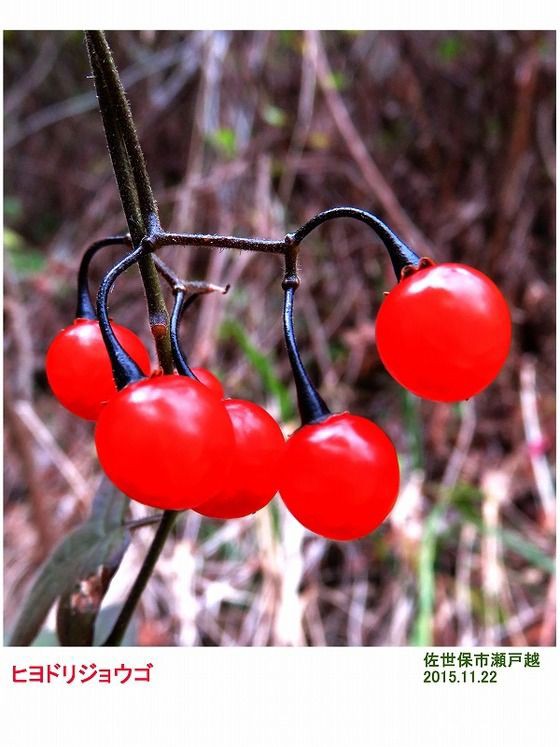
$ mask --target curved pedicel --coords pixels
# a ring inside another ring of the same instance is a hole
[[[282,286],[284,290],[284,310],[283,315],[284,335],[298,396],[298,407],[303,425],[317,423],[325,420],[331,413],[328,407],[311,381],[301,359],[297,345],[293,323],[293,307],[295,292],[299,284],[296,266],[300,243],[316,228],[327,221],[344,217],[357,219],[372,228],[383,243],[388,252],[398,282],[406,273],[407,269],[417,268],[423,260],[391,230],[388,226],[375,216],[367,211],[350,207],[338,207],[319,213],[293,233],[286,236],[286,248],[284,252],[286,263],[286,269]]]
[[[81,318],[93,320],[98,318],[93,304],[89,290],[89,269],[92,260],[99,250],[108,246],[123,245],[133,247],[129,233],[107,237],[99,240],[90,245],[85,252],[80,263],[77,279],[77,305],[76,318]],[[158,272],[171,288],[175,287],[180,280],[173,271],[158,257],[154,255],[153,260]],[[214,288],[213,284],[190,282],[189,286],[194,288],[198,286],[206,288]],[[222,287],[216,286],[217,291]]]
[[[187,298],[184,290],[180,289],[175,289],[175,299],[170,320],[170,335],[173,360],[175,366],[179,374],[193,379],[198,381],[198,379],[190,367],[180,343],[178,333],[183,313],[188,308],[196,302],[201,294],[194,294]]]
[[[118,340],[112,328],[109,318],[107,305],[108,301],[108,295],[116,279],[127,269],[136,263],[148,251],[141,245],[121,260],[104,276],[98,292],[96,309],[102,336],[110,358],[116,388],[120,390],[131,383],[146,377],[140,368],[125,350]]]
[[[397,280],[400,280],[402,268],[411,265],[416,266],[421,258],[391,230],[384,222],[368,211],[352,207],[337,207],[319,213],[294,232],[286,237],[293,245],[297,245],[317,227],[325,222],[338,218],[352,218],[360,221],[372,228],[387,249]]]
[[[321,422],[329,416],[331,412],[315,388],[308,375],[300,356],[296,341],[293,323],[293,304],[296,287],[292,284],[284,284],[284,300],[283,323],[285,341],[295,382],[298,400],[298,407],[303,425]]]
[[[145,378],[142,371],[119,342],[111,326],[107,307],[109,292],[119,275],[136,263],[143,256],[154,249],[148,236],[140,246],[121,260],[104,276],[98,292],[96,312],[104,342],[109,355],[116,387],[120,390],[132,382]],[[177,331],[182,312],[202,294],[214,291],[227,292],[229,286],[224,287],[201,281],[181,281],[159,258],[154,257],[157,270],[174,289],[176,296],[173,312],[173,317],[170,323],[172,342],[178,355],[175,361],[178,371],[194,379],[197,378],[191,370],[180,348]],[[185,302],[184,299],[188,289],[195,292]],[[129,237],[123,237],[123,243],[128,243]],[[180,307],[176,298],[180,297]]]
[[[119,235],[104,238],[93,243],[89,246],[82,257],[78,271],[77,282],[77,295],[76,318],[95,320],[97,316],[91,297],[89,289],[89,268],[92,260],[99,250],[107,246],[122,245],[130,246],[131,243],[129,235]]]

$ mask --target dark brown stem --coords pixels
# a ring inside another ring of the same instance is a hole
[[[357,220],[369,226],[383,243],[391,261],[397,280],[400,280],[401,272],[406,266],[417,266],[421,258],[382,221],[370,212],[359,208],[342,206],[327,210],[317,214],[294,232],[288,234],[281,240],[274,240],[194,233],[190,234],[168,233],[161,230],[153,236],[152,246],[154,250],[167,245],[198,246],[209,248],[226,248],[259,252],[270,254],[280,254],[289,260],[289,256],[311,232],[326,222],[341,218],[348,218]]]
[[[102,646],[116,646],[120,645],[138,602],[147,584],[166,541],[180,512],[172,511],[165,511],[162,517],[153,541],[149,549],[145,559],[119,615],[110,634]]]
[[[226,236],[211,234],[190,234],[162,233],[155,238],[154,245],[156,248],[173,245],[190,246],[201,246],[211,248],[226,248],[278,254],[284,254],[288,245],[285,240],[271,240],[230,236]]]
[[[144,237],[153,235],[159,231],[159,217],[143,155],[132,117],[131,110],[108,44],[103,31],[86,31],[86,40],[108,146],[133,246],[137,248]],[[173,373],[173,364],[169,336],[169,318],[153,258],[148,254],[140,259],[139,266],[145,290],[150,325],[155,342],[160,366],[165,373]]]

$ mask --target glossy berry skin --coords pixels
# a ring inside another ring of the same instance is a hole
[[[87,420],[96,420],[103,405],[117,393],[112,373],[110,360],[102,338],[99,325],[96,320],[76,319],[73,324],[60,331],[49,347],[46,358],[46,374],[52,391],[61,404],[72,413]],[[112,327],[119,341],[144,372],[148,373],[150,369],[150,361],[148,353],[143,343],[135,334],[125,327],[113,323]]]
[[[229,479],[234,439],[231,421],[223,404],[202,384],[189,378],[175,375],[163,375],[130,384],[113,397],[101,411],[95,431],[95,442],[100,463],[110,480],[129,497],[146,505],[161,509],[180,510],[191,508],[212,498],[223,490]]]
[[[367,419],[347,413],[332,414],[320,423],[304,425],[288,439],[284,453],[280,494],[287,507],[297,520],[313,532],[333,540],[354,540],[371,532],[379,526],[390,512],[397,498],[399,486],[399,469],[396,451],[390,439],[379,427]]]
[[[430,266],[419,270],[404,278],[386,297],[381,306],[376,323],[376,337],[379,354],[389,373],[403,386],[418,396],[431,400],[449,402],[467,399],[478,393],[492,382],[499,372],[508,355],[511,339],[511,319],[506,301],[494,283],[482,273],[468,266],[450,263]]]
[[[232,422],[234,434],[234,447],[232,468],[226,488],[216,498],[197,507],[196,511],[204,516],[221,519],[229,519],[249,515],[264,507],[273,498],[279,487],[281,461],[285,440],[279,425],[264,409],[249,401],[237,399],[225,399],[223,403]]]
[[[212,372],[207,369],[199,367],[192,368],[192,370],[198,380],[213,392],[214,392],[218,399],[222,399],[224,395],[224,390],[220,381]]]

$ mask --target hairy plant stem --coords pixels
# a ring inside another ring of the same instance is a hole
[[[100,250],[110,246],[122,245],[132,249],[132,242],[129,234],[119,234],[121,235],[110,236],[96,241],[89,245],[83,255],[79,266],[78,275],[77,303],[76,318],[97,319],[96,311],[89,290],[89,271],[91,262]],[[202,281],[193,281],[181,278],[159,257],[155,254],[151,254],[152,259],[159,274],[173,290],[180,289],[193,293],[202,293],[219,292],[223,294],[228,293],[229,285],[222,286]]]
[[[159,217],[143,155],[134,124],[130,107],[107,41],[102,31],[86,31],[86,41],[98,99],[108,146],[133,246],[138,247],[143,238],[157,232],[159,228]],[[173,373],[173,363],[169,335],[169,318],[153,258],[147,254],[138,261],[145,291],[150,325],[154,338],[160,366],[165,373]]]
[[[138,602],[146,586],[168,537],[180,512],[172,511],[165,511],[162,517],[151,545],[144,561],[120,613],[109,635],[102,646],[116,646],[120,645]]]
[[[153,250],[169,245],[196,246],[211,248],[225,248],[283,255],[286,261],[290,262],[290,255],[296,252],[302,241],[314,230],[324,223],[338,218],[350,218],[368,225],[383,243],[391,261],[397,280],[400,280],[403,269],[417,266],[421,258],[382,221],[376,216],[368,211],[353,207],[337,207],[318,213],[295,231],[287,234],[282,240],[275,240],[195,233],[183,234],[166,232],[160,229],[151,236],[151,246]]]

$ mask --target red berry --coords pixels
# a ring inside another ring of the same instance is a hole
[[[87,420],[96,420],[104,403],[117,393],[112,373],[110,360],[102,338],[99,325],[96,320],[76,319],[73,324],[59,332],[49,347],[46,358],[46,372],[50,387],[61,404],[74,414]],[[112,327],[120,343],[146,374],[150,369],[150,361],[148,353],[143,343],[135,334],[125,327],[113,323]]]
[[[391,510],[397,498],[399,485],[399,467],[395,449],[390,439],[377,425],[367,419],[346,413],[332,415],[322,422],[303,426],[288,439],[284,453],[280,491],[281,496],[291,513],[306,527],[316,533],[334,540],[352,540],[368,534],[379,526]]]
[[[432,266],[419,270],[404,278],[386,297],[381,306],[376,323],[376,336],[379,355],[390,374],[403,386],[418,396],[433,400],[449,402],[467,399],[478,393],[492,382],[500,370],[508,355],[511,339],[511,322],[507,303],[495,284],[484,274],[468,266],[450,263]]]
[[[95,431],[95,442],[100,463],[110,480],[129,497],[152,507],[173,510],[192,508],[215,497],[228,484],[233,450],[233,430],[229,416],[223,404],[202,384],[189,378],[175,375],[165,375],[132,383],[116,394],[102,410]]]
[[[236,399],[226,399],[223,403],[232,422],[235,442],[232,469],[225,489],[216,498],[197,507],[196,511],[204,516],[223,519],[236,518],[253,513],[262,508],[271,500],[277,491],[280,479],[280,466],[282,454],[285,443],[283,435],[276,421],[262,408],[252,402]]]
[[[204,368],[196,367],[191,369],[192,371],[200,382],[217,395],[218,399],[222,399],[224,395],[224,389],[219,379],[210,371]]]

